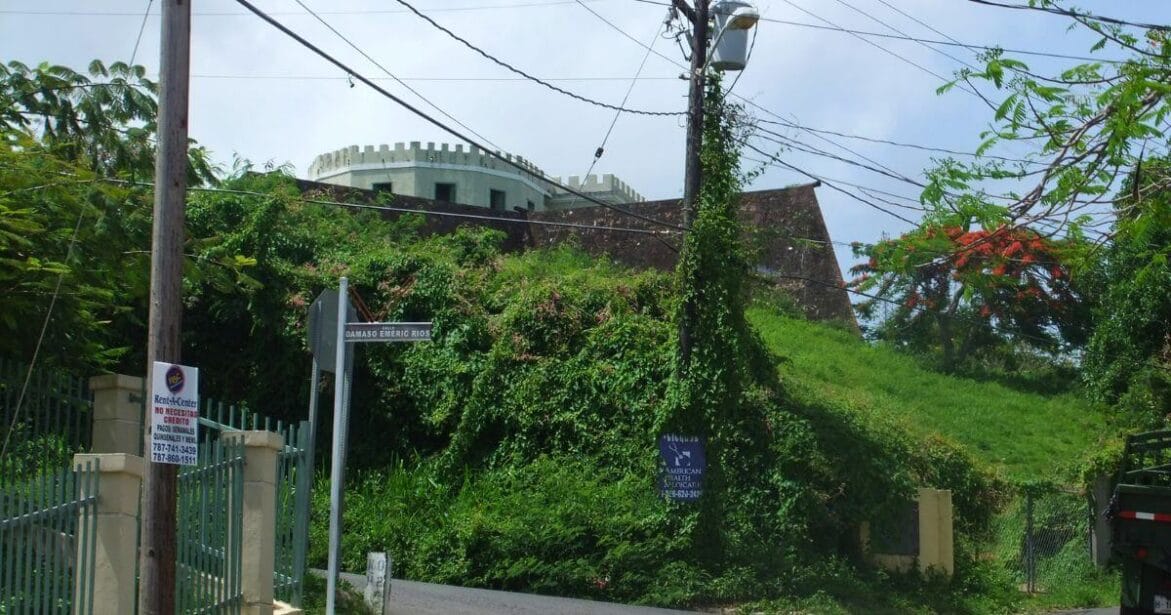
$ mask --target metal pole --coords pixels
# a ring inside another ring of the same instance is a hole
[[[1035,593],[1035,550],[1033,526],[1033,519],[1034,505],[1032,491],[1026,492],[1026,558],[1027,590],[1029,594]]]
[[[345,324],[348,317],[348,279],[342,276],[339,283],[336,338],[333,432],[331,458],[331,512],[329,530],[329,544],[326,615],[335,615],[335,603],[341,551],[341,511],[344,479],[346,418],[345,404],[347,399],[349,349],[344,339]]]
[[[188,108],[191,10],[189,0],[161,0],[162,17],[157,150],[154,196],[150,298],[147,357],[147,403],[154,399],[152,375],[154,361],[179,363],[182,308],[182,275],[186,185],[188,161]],[[172,615],[175,609],[177,465],[150,463],[149,447],[145,447],[147,468],[144,486],[145,505],[141,522],[142,543],[139,594],[139,612],[143,615]],[[143,438],[150,440],[150,428],[147,420]]]
[[[706,0],[697,0],[695,4],[692,34],[688,120],[686,143],[685,178],[682,219],[684,228],[689,228],[695,215],[702,179],[701,152],[704,122],[704,92],[705,84],[704,73],[707,53],[708,23],[709,6]],[[689,365],[692,349],[693,325],[698,313],[692,293],[686,293],[682,316],[679,323],[679,368],[682,376]],[[690,285],[696,281],[684,281]],[[689,244],[685,240],[684,250]]]
[[[318,416],[318,397],[320,381],[320,366],[315,356],[312,361],[312,368],[310,398],[308,418],[309,426],[307,449],[307,468],[311,476],[314,469],[315,455],[316,436]]]

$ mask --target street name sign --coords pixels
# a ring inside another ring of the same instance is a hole
[[[371,342],[410,342],[431,341],[432,322],[374,322],[370,323],[345,323],[344,341],[348,343]]]
[[[196,465],[198,458],[199,399],[198,392],[198,368],[161,362],[154,362],[152,373],[151,425],[149,454],[153,463],[181,465]]]

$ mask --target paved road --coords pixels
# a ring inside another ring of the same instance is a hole
[[[631,606],[585,600],[440,585],[394,579],[386,615],[665,615],[694,614],[694,612]],[[342,577],[360,591],[365,588],[365,576],[342,573]]]

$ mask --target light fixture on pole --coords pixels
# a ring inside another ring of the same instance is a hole
[[[749,2],[742,0],[716,0],[711,3],[710,10],[713,15],[717,32],[707,64],[712,69],[722,71],[738,71],[744,69],[747,61],[748,31],[755,27],[760,18],[759,11]]]

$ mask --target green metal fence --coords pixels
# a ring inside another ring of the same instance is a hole
[[[87,614],[93,611],[93,572],[96,547],[96,501],[100,479],[96,459],[77,469],[35,471],[28,473],[23,481],[10,481],[0,487],[0,613],[14,615],[18,613]]]
[[[307,544],[310,506],[310,492],[312,485],[312,465],[309,448],[309,422],[303,421],[294,425],[278,426],[278,431],[284,438],[285,445],[279,454],[276,490],[276,528],[274,586],[275,597],[295,606],[302,606],[303,582],[307,564]]]
[[[274,593],[275,597],[296,606],[302,605],[303,581],[307,568],[307,547],[313,462],[309,448],[310,428],[307,421],[287,424],[240,406],[209,400],[205,401],[200,420],[202,438],[215,442],[226,432],[242,430],[265,430],[279,433],[284,438],[284,446],[277,457]]]
[[[87,450],[91,441],[92,421],[92,403],[86,380],[53,370],[39,369],[30,373],[26,365],[0,358],[0,475],[0,485],[22,480],[33,472],[69,468],[73,454]]]
[[[211,438],[200,446],[199,465],[181,468],[178,479],[178,528],[176,578],[177,612],[186,614],[209,613],[240,613],[243,601],[241,582],[244,447],[242,441]]]

